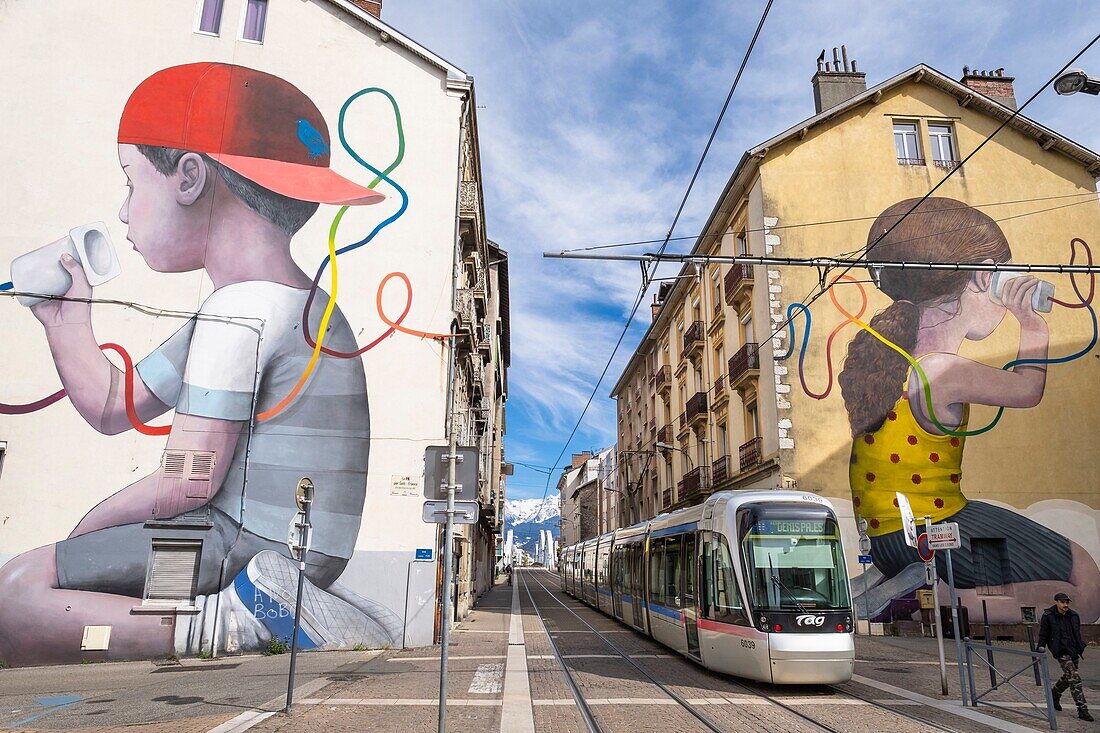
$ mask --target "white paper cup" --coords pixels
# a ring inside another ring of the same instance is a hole
[[[106,227],[101,221],[71,229],[68,236],[20,256],[12,262],[10,270],[14,290],[44,295],[62,295],[71,287],[72,279],[60,262],[61,256],[67,253],[81,263],[89,283],[94,287],[101,285],[120,274],[120,267],[115,250]],[[40,302],[43,298],[20,294],[16,299],[21,304],[28,307]]]

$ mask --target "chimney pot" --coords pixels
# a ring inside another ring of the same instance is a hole
[[[1003,67],[999,67],[995,70],[981,70],[964,65],[962,84],[986,97],[991,99],[1011,109],[1017,109],[1013,85],[1014,77],[1007,76]]]
[[[858,70],[855,60],[849,61],[846,45],[833,48],[832,61],[825,61],[825,51],[818,57],[818,69],[812,79],[813,92],[816,112],[820,113],[844,102],[866,91],[866,75]]]

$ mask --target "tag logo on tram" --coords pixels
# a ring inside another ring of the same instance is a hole
[[[796,617],[796,623],[801,626],[812,626],[821,627],[824,625],[825,617],[824,615],[802,614]]]

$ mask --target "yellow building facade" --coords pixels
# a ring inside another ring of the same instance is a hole
[[[993,622],[1015,623],[1033,618],[1059,589],[1069,592],[1086,623],[1100,619],[1100,491],[1095,443],[1100,402],[1100,365],[1089,275],[1038,275],[1046,284],[985,273],[852,268],[849,272],[790,266],[702,263],[689,265],[657,295],[652,324],[613,391],[619,403],[620,519],[625,525],[678,506],[693,505],[715,490],[764,487],[805,489],[829,497],[842,517],[850,568],[857,568],[857,520],[864,520],[874,562],[853,584],[859,615],[885,621],[909,621],[924,568],[902,539],[895,491],[905,493],[919,517],[959,523],[964,546],[953,554],[961,597],[974,617],[985,603]],[[1013,111],[1011,79],[999,72],[966,74],[961,82],[921,64],[868,90],[858,85],[834,105],[746,153],[716,204],[693,254],[785,258],[862,256],[885,261],[1085,263],[1100,243],[1099,156]],[[964,167],[957,166],[1004,122],[1005,126]],[[931,198],[904,216],[936,186]],[[1019,357],[1032,362],[1001,368]]]

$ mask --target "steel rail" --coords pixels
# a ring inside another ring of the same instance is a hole
[[[583,720],[590,733],[603,733],[580,689],[571,671],[566,664],[557,644],[547,630],[547,635],[556,661],[564,674],[567,683],[580,711]],[[525,573],[517,574],[529,598],[533,608],[545,628],[545,620],[538,606],[535,602],[525,578]]]
[[[663,691],[675,700],[709,729],[715,733],[726,733],[677,693],[659,681],[624,652],[601,632],[596,629],[560,599],[542,583],[536,576],[535,580],[554,600],[571,613],[586,626],[610,648],[618,654]],[[765,699],[826,733],[843,733],[838,730],[809,717],[790,707],[785,705],[766,695],[732,680],[726,680],[745,691]]]

